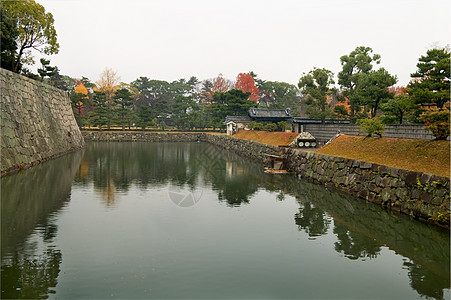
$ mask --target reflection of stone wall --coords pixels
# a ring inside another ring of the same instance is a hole
[[[225,149],[233,151],[243,156],[262,162],[264,158],[263,154],[269,154],[278,155],[281,150],[277,147],[271,146],[246,140],[238,139],[223,135],[202,133],[164,132],[140,132],[102,131],[84,131],[83,134],[85,141],[110,142],[186,142],[205,141]]]
[[[37,166],[11,176],[7,176],[0,179],[1,187],[1,244],[2,256],[8,254],[10,250],[15,248],[18,243],[22,243],[38,224],[43,226],[48,224],[48,218],[56,211],[60,209],[70,200],[70,194],[72,182],[80,164],[83,154],[81,150]]]
[[[193,132],[189,133],[179,132],[137,132],[115,131],[84,131],[83,134],[85,141],[108,142],[186,142],[205,141],[225,149],[227,150],[231,150],[243,156],[262,162],[264,159],[264,154],[271,154],[276,155],[280,153],[280,148],[246,140],[233,138],[228,136],[217,134],[197,133]]]
[[[408,222],[408,218],[393,218],[392,212],[382,210],[378,207],[362,201],[355,201],[345,194],[329,192],[321,186],[300,180],[297,184],[287,184],[287,189],[292,191],[300,204],[300,212],[295,216],[295,220],[302,230],[312,236],[318,235],[332,228],[337,238],[335,245],[335,250],[350,259],[379,256],[382,247],[387,247],[407,258],[403,263],[403,268],[407,269],[412,287],[421,295],[432,297],[436,299],[443,299],[443,289],[450,288],[450,259],[449,244],[450,238],[446,231],[440,228],[432,228],[416,222]],[[327,222],[327,215],[333,216],[333,223]]]
[[[0,114],[1,122],[1,175],[32,165],[80,148],[84,145],[83,138],[76,123],[72,110],[69,98],[66,92],[42,83],[5,70],[1,68],[0,72],[1,94],[1,110]]]
[[[300,176],[328,186],[333,186],[356,196],[381,205],[425,220],[441,212],[449,211],[450,207],[449,201],[450,197],[449,191],[450,185],[449,179],[435,175],[399,169],[362,161],[324,155],[292,149],[284,149],[286,167]]]

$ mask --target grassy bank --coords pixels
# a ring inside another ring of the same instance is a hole
[[[275,146],[286,146],[290,144],[298,134],[290,132],[272,132],[252,130],[242,130],[232,136],[235,138],[249,140],[264,144]]]
[[[450,141],[436,141],[405,139],[383,138],[377,138],[357,136],[350,136],[342,135],[336,139],[330,144],[316,151],[317,153],[354,159],[376,163],[393,167],[434,174],[450,178]]]

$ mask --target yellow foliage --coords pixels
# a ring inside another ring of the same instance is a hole
[[[81,83],[75,87],[75,93],[80,93],[86,95],[88,95],[88,91],[86,87],[85,87],[83,83]]]
[[[100,76],[100,79],[96,83],[98,90],[104,92],[106,96],[108,102],[112,101],[113,94],[116,92],[115,91],[120,87],[118,86],[120,78],[118,74],[110,68],[106,68],[102,73]]]

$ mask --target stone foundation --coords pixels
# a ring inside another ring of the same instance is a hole
[[[205,140],[216,145],[261,162],[265,159],[264,154],[284,155],[284,167],[301,178],[346,192],[362,199],[411,216],[420,220],[435,223],[433,220],[440,214],[450,213],[450,179],[445,177],[395,168],[368,162],[324,155],[293,148],[280,148],[225,136],[218,136],[206,135]],[[436,225],[449,228],[449,223],[436,223]]]
[[[200,141],[205,135],[204,133],[165,132],[142,132],[120,131],[83,131],[83,136],[86,141],[109,142],[191,142]]]
[[[84,146],[84,140],[76,123],[69,98],[66,92],[56,88],[0,68],[1,98],[0,122],[1,132],[1,176],[16,171],[81,148]]]

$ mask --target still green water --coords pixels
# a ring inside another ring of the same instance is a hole
[[[293,176],[264,174],[262,166],[205,143],[92,143],[83,151],[77,152],[1,179],[1,282],[2,298],[100,299],[203,298],[227,299],[231,298],[278,299],[450,299],[450,240],[448,231],[410,220],[407,216],[389,212],[375,205],[323,187],[300,180]]]

